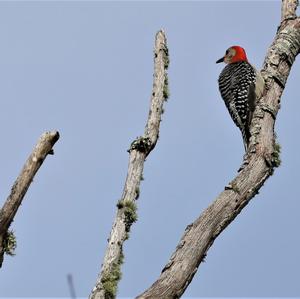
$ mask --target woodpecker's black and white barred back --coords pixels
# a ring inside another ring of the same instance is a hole
[[[263,88],[263,80],[260,74],[248,61],[244,49],[237,46],[233,46],[227,50],[225,56],[216,62],[224,62],[228,63],[222,71],[218,80],[220,93],[234,122],[239,128],[241,131],[243,138],[245,150],[247,150],[250,137],[250,126],[257,99],[258,99],[262,96]]]
[[[254,86],[256,79],[256,74],[252,66],[248,62],[244,61],[229,64],[224,68],[219,77],[219,89],[222,97],[233,120],[236,125],[238,126],[242,133],[245,147],[246,148],[249,141],[250,135],[249,128],[251,121],[250,109],[253,109],[255,106],[255,93],[250,90],[254,88]]]

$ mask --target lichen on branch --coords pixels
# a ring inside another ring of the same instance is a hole
[[[121,277],[121,265],[124,259],[123,248],[123,244],[129,237],[130,229],[133,223],[137,221],[137,207],[136,202],[140,194],[140,183],[143,177],[143,171],[144,163],[146,158],[154,148],[158,140],[160,123],[164,104],[169,95],[168,86],[168,80],[166,71],[169,64],[169,57],[165,33],[161,30],[156,34],[154,52],[154,78],[153,87],[148,118],[145,128],[144,135],[137,138],[132,142],[128,151],[129,155],[128,171],[121,199],[117,203],[117,212],[110,235],[100,274],[97,279],[95,286],[90,295],[89,299],[112,299],[116,297],[118,283]]]

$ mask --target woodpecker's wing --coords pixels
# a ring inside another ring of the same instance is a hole
[[[248,62],[244,61],[229,64],[224,68],[219,77],[219,87],[221,95],[227,107],[232,118],[235,123],[240,129],[242,133],[245,146],[248,142],[250,137],[249,126],[250,106],[255,107],[255,91],[254,87],[256,74],[255,70]],[[253,96],[254,93],[254,101],[252,98],[250,105],[248,95]]]
[[[252,82],[249,87],[248,92],[248,102],[249,110],[247,120],[247,127],[250,128],[251,123],[253,115],[255,108],[256,102],[255,85],[255,84],[256,83]],[[250,135],[250,131],[249,134]],[[250,138],[250,136],[248,137]]]
[[[249,129],[252,121],[254,111],[257,103],[260,98],[262,97],[265,83],[263,78],[260,72],[255,69],[256,68],[252,66],[252,67],[255,71],[255,82],[252,82],[249,87],[248,92],[248,99],[249,111],[247,120],[247,124]],[[250,137],[250,131],[249,133],[249,139]]]

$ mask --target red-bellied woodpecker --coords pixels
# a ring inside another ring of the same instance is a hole
[[[256,70],[248,61],[245,50],[239,46],[232,46],[226,50],[225,56],[215,62],[217,63],[224,62],[227,64],[221,73],[218,80],[220,93],[224,101],[235,124],[238,126],[242,133],[245,149],[246,151],[247,149],[250,137],[250,125],[257,100],[262,96],[264,85],[264,81],[259,71]]]

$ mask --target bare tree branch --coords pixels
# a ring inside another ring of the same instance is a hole
[[[0,211],[0,267],[2,266],[4,253],[7,248],[7,240],[13,236],[8,231],[9,227],[13,220],[18,209],[21,204],[24,197],[36,173],[42,164],[48,154],[53,154],[53,147],[56,142],[59,138],[59,134],[56,130],[52,132],[47,132],[42,135],[39,140],[33,151],[27,160],[20,174],[16,180],[12,188],[9,196]]]
[[[238,174],[208,208],[192,224],[188,225],[175,251],[156,282],[148,289],[136,298],[140,299],[153,298],[180,298],[192,280],[200,264],[205,257],[207,252],[217,237],[235,218],[257,193],[269,176],[273,174],[274,168],[280,165],[279,152],[279,146],[275,143],[274,126],[277,113],[280,107],[280,99],[292,65],[300,49],[300,19],[295,17],[296,0],[282,1],[283,21],[267,54],[264,63],[262,73],[266,83],[263,97],[260,101],[255,110],[251,128],[251,138],[247,156]]]
[[[97,279],[96,284],[90,295],[89,299],[111,298],[115,298],[117,289],[117,285],[121,277],[121,272],[120,268],[123,261],[123,251],[122,249],[124,241],[128,239],[131,225],[137,220],[136,205],[136,201],[139,196],[139,189],[145,160],[148,155],[155,146],[159,135],[159,127],[163,110],[163,105],[168,97],[168,83],[167,70],[169,62],[167,44],[165,35],[163,31],[159,31],[156,35],[154,54],[154,78],[152,95],[148,119],[145,129],[144,135],[132,142],[129,151],[130,155],[127,176],[122,196],[117,205],[117,212],[108,243],[101,271]]]
[[[282,0],[281,15],[281,22],[285,22],[284,21],[297,18],[296,11],[296,9],[299,3],[298,0]]]

